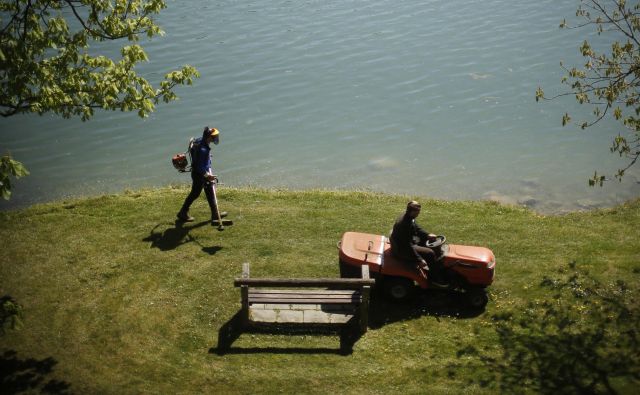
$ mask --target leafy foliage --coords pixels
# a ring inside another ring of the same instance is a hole
[[[577,102],[581,104],[589,104],[593,106],[593,120],[579,122],[580,127],[584,129],[597,123],[607,116],[611,116],[622,124],[625,130],[619,132],[612,142],[611,151],[628,159],[626,167],[619,169],[615,177],[621,180],[626,170],[635,164],[640,156],[640,16],[640,2],[629,6],[625,0],[582,0],[575,14],[584,21],[573,27],[569,27],[565,19],[561,24],[560,28],[573,28],[594,27],[598,35],[604,35],[616,38],[621,37],[621,42],[614,38],[608,53],[599,53],[586,39],[579,48],[585,62],[581,68],[576,67],[570,68],[561,63],[561,67],[567,72],[561,82],[569,87],[569,92],[558,95],[549,99],[561,96],[574,95]],[[590,185],[603,185],[606,177],[597,173],[588,181]],[[538,87],[535,100],[546,99],[544,91]],[[562,119],[563,126],[571,122],[571,117],[567,112]]]
[[[163,33],[151,17],[166,7],[164,0],[70,0],[60,1],[38,0],[1,0],[0,5],[1,24],[0,37],[0,79],[2,86],[0,93],[0,114],[7,116],[28,112],[41,114],[51,112],[67,117],[79,116],[84,120],[89,119],[97,107],[109,110],[138,111],[139,116],[144,117],[154,110],[155,106],[160,100],[167,102],[177,99],[173,89],[176,85],[191,84],[193,78],[198,76],[197,69],[187,65],[176,71],[168,72],[158,88],[154,88],[149,82],[134,71],[135,65],[149,58],[138,43],[141,34],[150,38]],[[89,42],[125,39],[131,44],[121,48],[121,59],[117,62],[106,56],[90,54]]]
[[[54,113],[63,117],[80,116],[82,120],[91,119],[95,109],[136,111],[140,117],[147,117],[161,100],[167,103],[178,98],[172,89],[179,85],[190,85],[199,74],[193,66],[187,65],[166,74],[157,88],[134,71],[136,64],[149,60],[139,41],[141,36],[152,37],[164,34],[152,18],[167,6],[163,0],[0,0],[0,115],[7,117],[23,113]],[[8,157],[3,157],[0,190],[5,200],[10,197],[11,187],[4,166],[16,177],[28,174],[22,165]],[[116,61],[107,56],[93,54],[88,44],[121,39],[129,42],[120,49],[121,59]]]
[[[0,195],[7,201],[10,197],[11,193],[11,189],[10,176],[18,178],[28,175],[29,173],[26,169],[21,163],[17,161],[12,159],[9,155],[5,155],[0,158]]]
[[[11,298],[7,296],[3,296],[5,297],[0,298],[0,335],[4,335],[6,328],[15,329],[21,326],[22,311],[22,307],[18,304]]]

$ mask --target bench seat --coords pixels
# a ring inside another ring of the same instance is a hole
[[[369,278],[369,267],[363,264],[361,271],[361,278],[251,278],[248,262],[242,265],[242,277],[234,279],[234,286],[240,287],[241,309],[219,332],[218,352],[222,354],[229,350],[234,340],[243,332],[263,332],[283,334],[304,333],[324,334],[337,332],[340,336],[340,353],[352,353],[353,345],[367,330],[370,290],[375,281]]]
[[[262,289],[250,288],[248,292],[248,301],[250,305],[258,303],[265,304],[284,304],[313,305],[319,304],[324,305],[330,304],[335,305],[345,304],[350,305],[360,304],[362,300],[361,292],[356,290],[321,290],[323,289],[313,290],[302,289],[296,290],[284,290]]]
[[[355,327],[363,334],[367,329],[370,288],[375,282],[369,278],[368,266],[362,265],[362,278],[317,278],[295,279],[269,278],[251,278],[249,264],[244,262],[242,277],[234,279],[234,285],[241,288],[242,314],[245,326],[276,323],[345,325],[350,322],[355,322]]]

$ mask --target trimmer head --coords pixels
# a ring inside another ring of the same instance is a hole
[[[211,226],[217,226],[219,231],[223,231],[225,226],[228,226],[233,225],[233,220],[223,219],[222,222],[221,222],[217,220],[212,220],[211,224],[213,225]]]

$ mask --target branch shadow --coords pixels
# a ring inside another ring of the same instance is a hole
[[[205,247],[195,238],[188,233],[192,230],[210,224],[209,220],[189,225],[181,221],[176,220],[173,227],[170,227],[164,230],[159,230],[164,224],[158,224],[151,230],[150,235],[141,240],[151,243],[151,248],[157,248],[162,251],[168,251],[173,250],[184,244],[192,242],[198,244],[202,249],[202,251],[210,255],[213,255],[223,248],[219,246],[215,246]]]
[[[496,332],[498,348],[471,343],[463,345],[457,352],[458,362],[448,365],[449,375],[454,376],[459,372],[477,371],[477,375],[463,377],[470,384],[476,384],[483,388],[513,393],[572,394],[603,394],[636,393],[640,380],[640,316],[635,297],[621,280],[616,284],[603,284],[585,274],[575,271],[572,266],[567,279],[544,279],[540,287],[549,291],[542,300],[528,302],[526,307],[491,315],[492,327]]]
[[[387,324],[416,319],[424,316],[441,317],[452,317],[464,319],[470,319],[475,318],[484,313],[484,309],[476,309],[469,307],[464,295],[458,292],[443,290],[420,290],[419,294],[411,300],[405,303],[399,303],[390,301],[379,291],[373,293],[371,299],[369,310],[369,327],[372,329],[378,329]]]
[[[52,374],[54,366],[58,363],[56,360],[50,357],[41,360],[37,360],[32,358],[22,359],[18,359],[16,351],[8,350],[3,353],[0,357],[0,392],[4,394],[15,394],[27,392],[38,392],[52,394],[70,394],[70,384],[64,381],[53,379],[46,380],[48,375]]]
[[[217,346],[209,349],[209,353],[223,356],[227,354],[322,354],[347,355],[352,354],[355,343],[360,339],[361,335],[357,329],[355,320],[351,320],[342,326],[330,326],[303,324],[269,324],[265,323],[246,325],[243,320],[241,309],[219,329]],[[243,334],[277,334],[322,336],[337,335],[341,338],[339,348],[271,347],[233,347],[233,343]]]
[[[222,250],[222,247],[220,246],[212,246],[210,247],[202,247],[202,251],[210,255],[215,255],[218,251]]]

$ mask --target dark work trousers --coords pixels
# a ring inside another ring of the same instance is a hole
[[[200,195],[204,188],[208,204],[211,210],[211,215],[213,219],[216,215],[216,207],[212,189],[211,185],[211,181],[206,180],[203,176],[195,172],[191,172],[192,183],[192,187],[190,193],[186,198],[180,212],[186,214],[192,204]]]
[[[445,277],[444,268],[441,262],[437,260],[436,253],[430,248],[423,246],[417,245],[413,245],[414,250],[426,261],[429,268],[429,273],[433,280],[440,282],[445,282]]]
[[[436,255],[434,251],[430,248],[423,246],[417,245],[413,245],[414,250],[426,261],[429,266],[431,266],[436,260]]]

